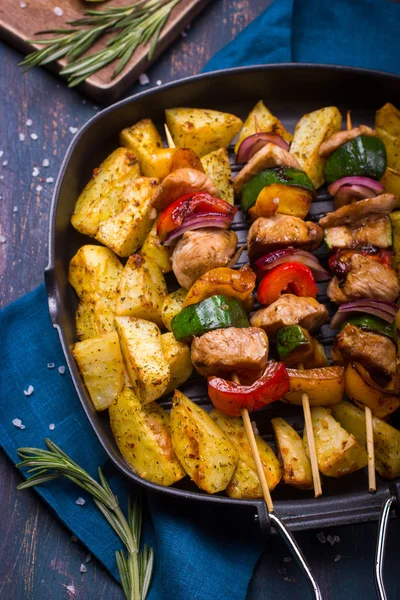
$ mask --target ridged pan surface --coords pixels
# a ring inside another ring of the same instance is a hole
[[[68,366],[85,413],[105,450],[119,469],[134,482],[157,491],[186,498],[217,503],[239,504],[261,509],[261,500],[233,500],[222,494],[212,496],[202,492],[186,478],[174,486],[166,488],[148,482],[137,476],[122,458],[110,429],[107,413],[98,413],[94,410],[70,351],[76,340],[75,327],[76,296],[67,279],[69,261],[82,244],[96,242],[76,232],[69,223],[76,199],[90,178],[93,170],[118,144],[118,135],[122,129],[145,117],[153,119],[161,132],[164,124],[164,109],[179,106],[210,108],[230,112],[244,118],[258,100],[262,99],[292,133],[297,122],[303,114],[330,105],[338,106],[343,115],[351,109],[353,123],[373,125],[375,111],[388,101],[400,106],[400,77],[371,71],[329,66],[288,64],[234,69],[194,77],[143,93],[114,105],[97,115],[84,126],[71,144],[63,163],[57,183],[53,200],[50,236],[50,256],[46,279],[51,317],[58,330]],[[378,518],[380,507],[388,492],[388,482],[378,478],[378,490],[373,496],[368,491],[366,471],[361,471],[341,479],[323,478],[323,496],[316,500],[310,492],[298,491],[281,483],[273,493],[276,512],[292,530],[374,520]],[[261,434],[274,446],[270,418],[281,415],[300,431],[303,425],[301,409],[278,402],[253,415]],[[180,389],[206,409],[210,407],[204,380],[196,374]],[[322,188],[308,218],[315,220],[333,208],[327,192]],[[246,242],[247,227],[240,211],[232,224],[241,244]],[[323,326],[318,337],[329,350],[332,340],[330,326]],[[335,307],[330,305],[326,296],[326,282],[319,285],[319,301],[325,303],[331,315]],[[167,280],[170,290],[177,288],[173,275],[169,273]],[[323,262],[327,259],[322,246],[317,252]],[[161,400],[162,405],[169,409],[171,398]],[[243,254],[240,263],[247,262],[247,256]]]

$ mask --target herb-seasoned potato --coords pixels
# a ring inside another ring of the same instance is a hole
[[[279,135],[288,142],[292,141],[293,137],[284,127],[277,117],[272,114],[264,104],[262,100],[260,100],[249,113],[239,134],[238,139],[235,145],[235,152],[237,153],[241,143],[245,138],[255,133],[256,133],[256,122],[258,131]]]
[[[368,460],[366,451],[357,441],[355,437],[344,429],[333,417],[330,410],[322,407],[313,407],[311,411],[317,458],[319,470],[325,475],[338,478],[363,468],[367,465]],[[304,430],[303,441],[308,456],[309,455],[306,431]]]
[[[339,403],[342,399],[344,391],[344,367],[337,366],[333,367],[325,367],[314,369],[306,369],[301,371],[296,369],[288,369],[290,384],[290,390],[284,397],[283,401],[291,404],[302,405],[302,393],[307,393],[309,397],[310,405],[315,406],[323,405],[324,406]]]
[[[171,258],[173,250],[172,248],[162,245],[159,237],[157,233],[158,218],[154,223],[146,238],[141,250],[141,253],[157,264],[163,273],[167,273],[172,271],[172,267]]]
[[[123,204],[122,195],[125,189],[129,187],[134,179],[140,175],[139,165],[131,151],[125,148],[119,148],[106,158],[99,168],[94,170],[93,176],[77,200],[71,220],[72,225],[83,234],[95,236],[101,222],[117,214]]]
[[[364,379],[359,371],[363,368],[359,365],[354,365],[349,363],[346,368],[345,377],[345,390],[347,395],[353,402],[359,406],[368,406],[372,411],[375,416],[382,419],[386,417],[396,410],[400,405],[400,397],[389,392],[385,392],[378,388],[370,385]]]
[[[128,374],[133,388],[144,405],[162,396],[166,391],[170,377],[170,369],[162,351],[161,334],[159,328],[152,322],[132,317],[116,317],[117,330],[120,338],[121,346]]]
[[[380,476],[387,479],[392,479],[400,477],[400,431],[378,418],[374,416],[372,420],[373,424],[375,459],[375,463],[376,469]],[[347,402],[343,402],[332,408],[332,412],[335,417],[340,423],[344,427],[356,438],[359,444],[366,448],[366,436],[365,411]]]
[[[118,213],[106,220],[101,222],[96,235],[96,239],[113,250],[119,256],[124,257],[128,257],[139,249],[145,241],[147,235],[153,224],[156,215],[151,203],[152,197],[158,184],[158,180],[142,177],[134,180],[130,186],[126,188],[122,194],[123,202],[121,209]]]
[[[79,302],[76,314],[76,333],[79,340],[83,340],[116,330],[114,316],[115,318],[115,298],[110,298],[104,296],[94,300],[85,300]]]
[[[74,345],[73,354],[75,358],[94,406],[97,411],[101,411],[109,407],[123,387],[123,361],[117,332],[106,333],[106,334],[79,342]]]
[[[385,193],[392,193],[396,195],[397,199],[395,208],[400,208],[400,171],[398,172],[388,166],[386,170],[380,181],[384,188]]]
[[[225,433],[239,453],[239,462],[230,482],[226,489],[228,496],[235,498],[262,498],[262,493],[246,432],[241,418],[229,417],[214,409],[209,413],[212,418]],[[279,461],[270,447],[267,443],[258,433],[255,437],[269,489],[272,491],[279,482],[282,476],[282,469]]]
[[[234,194],[232,176],[228,153],[225,147],[204,156],[201,160],[205,172],[213,182],[218,191],[218,196],[233,205],[234,203]]]
[[[176,388],[183,384],[190,376],[193,370],[193,366],[191,359],[190,348],[188,344],[176,340],[172,331],[161,335],[161,342],[163,355],[170,368],[170,379],[165,394],[172,392]]]
[[[290,152],[296,157],[302,168],[309,176],[315,188],[319,188],[324,182],[323,170],[326,160],[319,156],[319,147],[324,140],[341,129],[342,117],[340,111],[335,107],[326,107],[305,115],[300,119],[296,126]]]
[[[180,288],[172,293],[167,295],[164,300],[162,307],[162,320],[165,327],[170,331],[172,331],[171,322],[173,318],[177,314],[182,310],[185,299],[188,293],[187,289]]]
[[[376,112],[375,127],[379,138],[384,142],[387,154],[387,166],[389,167],[398,173],[400,172],[400,112],[392,103],[387,103]],[[388,191],[385,187],[385,191]]]
[[[118,396],[109,409],[111,428],[120,451],[127,462],[139,476],[147,480],[160,485],[169,486],[183,478],[185,474],[176,456],[172,446],[168,413],[155,402],[143,405],[135,394],[133,390],[125,387]]]
[[[172,409],[170,415],[172,443],[177,456],[185,471],[198,486],[205,491],[212,494],[224,490],[228,485],[236,468],[239,458],[237,450],[226,435],[208,414],[202,409],[177,390],[175,390]]]
[[[209,153],[219,149],[228,147],[242,126],[242,121],[234,115],[218,111],[206,109],[179,108],[165,110],[166,121],[174,142],[177,147],[189,148],[195,152],[200,158]]]
[[[78,296],[82,300],[93,300],[105,295],[112,298],[115,293],[122,273],[123,266],[113,252],[107,248],[101,246],[91,245],[83,245],[77,252],[71,260],[69,266],[69,282],[74,288]]]
[[[141,253],[137,253],[129,258],[123,270],[121,278],[117,290],[116,314],[120,316],[132,316],[155,322],[159,326],[163,325],[161,314],[162,307],[167,291],[165,280],[163,274],[157,264]]]
[[[283,481],[287,484],[294,487],[307,490],[313,488],[313,481],[310,461],[305,451],[302,440],[295,430],[282,418],[273,418],[271,422],[274,432],[277,446],[280,458],[283,465]]]

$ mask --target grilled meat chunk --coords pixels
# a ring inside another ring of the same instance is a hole
[[[264,218],[258,218],[251,226],[248,233],[248,254],[250,259],[253,260],[262,255],[279,248],[290,246],[307,250],[315,250],[322,242],[323,233],[320,227],[312,222],[304,221],[297,217],[279,214],[272,217]]]
[[[152,203],[157,210],[161,211],[176,200],[186,195],[202,192],[206,192],[214,196],[217,196],[217,190],[211,179],[204,173],[196,169],[186,168],[181,168],[173,171],[162,181],[153,196]]]
[[[233,231],[214,228],[205,228],[186,232],[179,240],[172,254],[172,267],[175,275],[180,285],[184,288],[189,289],[198,278],[209,270],[219,267],[233,266],[239,258],[240,252],[235,253],[238,241],[237,235]]]
[[[382,194],[373,198],[369,198],[350,204],[348,204],[334,211],[329,213],[324,217],[319,220],[319,225],[324,229],[346,225],[360,228],[365,220],[371,221],[372,217],[377,220],[390,214],[396,204],[396,196],[393,194]]]
[[[343,365],[352,361],[360,363],[374,374],[390,377],[394,375],[396,371],[396,350],[394,344],[390,339],[375,333],[364,331],[357,327],[348,323],[344,328],[336,337],[331,353],[331,358],[336,364]]]
[[[264,170],[282,166],[287,167],[301,168],[296,158],[287,151],[272,143],[268,143],[253,156],[238,174],[234,182],[234,188],[235,194],[239,195],[244,184],[254,177],[255,175]]]
[[[332,135],[323,142],[320,146],[319,151],[319,155],[324,158],[326,158],[341,146],[345,143],[361,135],[376,137],[378,133],[373,129],[364,125],[360,125],[360,126],[352,128],[348,130],[343,130],[336,133]]]
[[[275,336],[279,329],[285,326],[299,325],[310,331],[318,328],[328,320],[328,313],[326,307],[313,298],[305,297],[299,297],[292,294],[283,294],[277,301],[270,305],[255,312],[250,319],[250,324],[254,327],[260,327],[266,332],[268,336]]]
[[[369,257],[358,254],[355,254],[349,258],[350,270],[346,276],[342,286],[339,280],[335,275],[328,285],[327,294],[332,301],[339,304],[363,298],[368,298],[395,301],[400,292],[400,288],[396,274],[392,269],[383,265]]]
[[[266,367],[268,359],[268,338],[263,330],[255,327],[241,328],[229,327],[210,331],[200,337],[195,337],[191,346],[191,359],[198,373],[206,377],[214,375],[225,377],[236,371],[239,375],[241,382],[245,384],[250,383],[262,375]]]

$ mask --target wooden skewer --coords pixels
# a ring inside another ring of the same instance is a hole
[[[351,111],[347,111],[347,117],[346,121],[347,129],[348,130],[352,129],[352,122],[351,115]]]
[[[316,498],[322,495],[322,489],[320,475],[318,465],[312,421],[310,407],[309,398],[307,393],[302,393],[302,402],[304,417],[307,438],[313,479],[314,492],[315,498]],[[298,366],[299,371],[304,369],[303,365],[301,362]]]
[[[258,133],[260,129],[259,127],[258,120],[256,115],[254,115],[254,121],[255,129],[255,133]]]
[[[376,491],[376,485],[375,462],[374,441],[373,426],[372,417],[372,413],[371,409],[367,406],[365,406],[366,432],[367,443],[368,465],[368,475],[369,491],[372,493]]]
[[[264,499],[267,505],[268,512],[274,512],[274,507],[264,470],[255,437],[249,414],[246,408],[241,409],[241,414],[247,436],[255,464],[258,477],[262,491]],[[233,374],[231,380],[240,385],[240,380],[237,374]]]
[[[172,136],[168,127],[166,123],[164,125],[167,141],[168,147],[171,148],[176,148],[176,146],[173,140]]]

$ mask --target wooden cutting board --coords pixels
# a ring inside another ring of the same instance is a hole
[[[0,38],[12,44],[26,54],[39,47],[25,41],[34,38],[36,32],[51,29],[64,27],[66,22],[80,18],[86,9],[100,9],[106,5],[119,6],[126,6],[133,4],[134,0],[112,0],[106,4],[102,3],[85,2],[81,0],[0,0]],[[115,66],[111,64],[89,78],[79,88],[94,100],[107,103],[117,100],[133,84],[140,74],[144,72],[150,63],[147,58],[148,46],[141,46],[136,50],[128,64],[115,79],[110,79]],[[151,62],[155,60],[162,52],[204,8],[210,0],[182,0],[179,4],[174,8],[159,38],[157,49]],[[105,38],[99,40],[90,52],[103,48],[105,44]],[[66,61],[59,61],[50,67],[58,72]],[[54,12],[54,7],[60,7],[63,12],[63,16],[57,16]],[[21,4],[26,6],[21,9]]]

